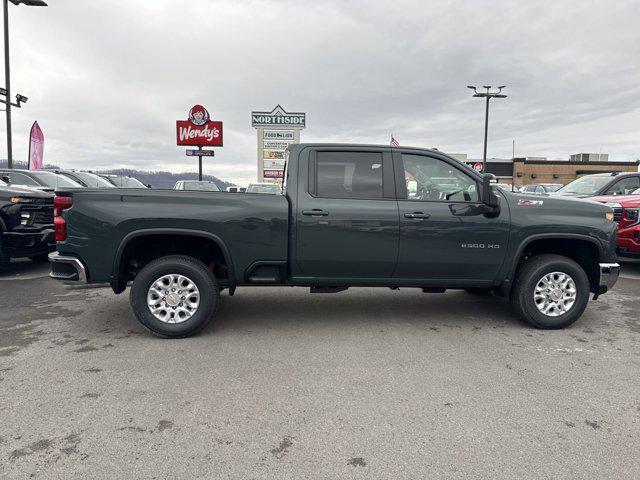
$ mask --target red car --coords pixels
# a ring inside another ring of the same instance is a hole
[[[618,254],[621,256],[640,258],[640,188],[627,195],[617,195],[590,197],[589,200],[597,201],[606,204],[614,209],[614,219],[618,224]]]

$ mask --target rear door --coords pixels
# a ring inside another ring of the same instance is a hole
[[[349,149],[344,148],[320,148],[310,151],[306,161],[301,159],[299,166],[296,220],[295,260],[292,274],[293,278],[356,279],[391,278],[397,260],[399,220],[394,181],[392,158],[389,148],[369,148]]]
[[[500,214],[495,218],[480,213],[479,183],[452,159],[422,152],[397,150],[394,154],[395,171],[400,173],[396,176],[400,221],[400,237],[398,263],[394,276],[405,279],[420,279],[423,285],[480,285],[491,282],[498,272],[506,253],[510,222],[508,206],[503,198]],[[498,195],[503,195],[500,189],[496,188]]]

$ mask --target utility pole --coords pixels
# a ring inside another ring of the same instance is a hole
[[[10,83],[10,71],[9,48],[8,17],[8,0],[3,0],[4,22],[4,36],[5,58],[5,78],[6,98],[5,96],[6,104],[6,120],[7,142],[7,168],[13,168],[12,147],[11,106]]]
[[[42,0],[3,0],[4,26],[5,72],[5,82],[6,96],[5,100],[6,106],[6,118],[7,140],[7,166],[10,170],[13,166],[12,147],[11,107],[10,76],[9,39],[8,8],[8,1],[16,5],[23,4],[27,6],[47,6],[46,2]],[[18,98],[18,103],[21,101]]]
[[[467,86],[467,88],[472,89],[474,93],[473,97],[486,98],[485,120],[484,137],[483,160],[483,173],[487,173],[487,168],[486,164],[487,152],[488,127],[489,109],[489,102],[491,98],[505,98],[508,96],[500,93],[505,86],[499,86],[497,92],[490,92],[491,86],[483,86],[482,88],[486,89],[486,92],[478,92],[476,86]]]

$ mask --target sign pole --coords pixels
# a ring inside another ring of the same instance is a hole
[[[202,181],[202,155],[200,154],[198,155],[199,161],[199,181]],[[202,146],[198,146],[198,148],[199,154],[202,150]]]

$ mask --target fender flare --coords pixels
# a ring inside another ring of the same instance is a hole
[[[120,267],[123,254],[128,244],[135,238],[147,235],[171,235],[194,236],[205,238],[212,241],[221,249],[224,258],[227,265],[229,278],[229,287],[230,291],[235,289],[236,284],[235,277],[235,273],[231,256],[227,247],[223,240],[218,236],[212,233],[205,231],[189,229],[169,228],[153,228],[147,229],[134,230],[123,237],[118,246],[113,262],[111,279],[110,283],[115,293],[121,293],[126,287],[126,281],[122,281],[120,277]]]
[[[560,233],[547,233],[543,234],[535,234],[527,237],[521,241],[515,255],[512,257],[511,264],[509,271],[509,279],[513,279],[517,268],[520,257],[527,245],[537,240],[550,239],[568,239],[586,241],[596,246],[600,258],[603,258],[604,253],[602,244],[596,239],[587,235],[582,234]]]

